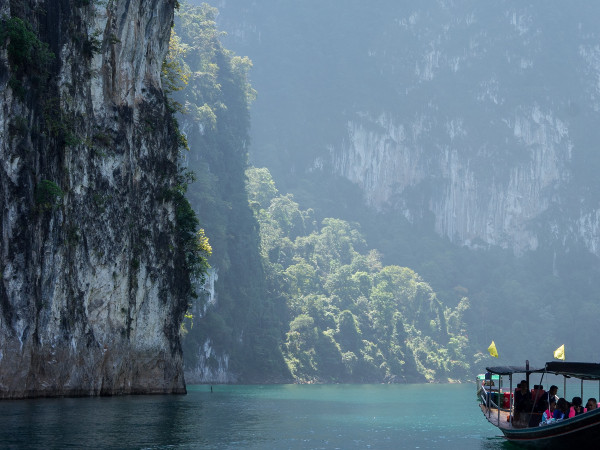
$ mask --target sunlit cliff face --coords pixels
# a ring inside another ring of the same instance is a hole
[[[33,71],[18,72],[4,48],[0,52],[0,161],[0,185],[2,212],[0,307],[0,397],[16,397],[167,392],[185,392],[178,329],[187,305],[186,293],[190,283],[174,238],[174,206],[159,195],[175,183],[177,153],[176,139],[161,89],[160,70],[167,48],[173,14],[173,1],[115,1],[65,7],[65,2],[51,1],[34,7],[36,2],[21,2],[18,9],[3,1],[0,15],[25,18],[41,41],[49,43],[54,56],[45,85],[35,80]],[[52,199],[52,204],[40,202],[38,196],[43,179],[51,181],[63,194]],[[27,88],[24,95],[17,93],[13,78]],[[21,124],[15,133],[15,119]],[[40,6],[47,11],[38,15]]]

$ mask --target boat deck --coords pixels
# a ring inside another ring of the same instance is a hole
[[[486,418],[492,425],[505,430],[521,429],[531,427],[537,427],[541,419],[541,414],[537,413],[521,413],[521,418],[519,421],[515,421],[513,416],[513,423],[508,420],[510,416],[509,411],[505,410],[500,410],[500,414],[498,414],[498,408],[489,407],[489,415],[488,412],[488,408],[483,404],[479,404],[482,412]]]
[[[480,404],[481,410],[487,420],[493,425],[499,428],[506,429],[514,429],[513,424],[506,419],[509,417],[509,412],[507,411],[500,410],[500,415],[497,408],[489,408],[489,415],[488,412],[488,408],[484,404]]]

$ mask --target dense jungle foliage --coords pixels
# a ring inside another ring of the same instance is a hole
[[[420,224],[412,224],[399,212],[376,212],[360,202],[362,195],[358,187],[339,177],[325,177],[320,174],[305,174],[303,180],[297,183],[291,191],[302,208],[312,208],[317,221],[332,216],[351,222],[359,223],[368,247],[380,249],[383,264],[410,267],[425,279],[448,307],[456,307],[463,297],[468,297],[470,306],[463,316],[475,362],[485,358],[486,362],[473,366],[473,372],[481,369],[485,363],[492,364],[497,362],[487,354],[486,350],[492,340],[496,342],[501,357],[507,364],[522,363],[527,359],[538,365],[552,359],[553,352],[559,345],[566,344],[569,359],[576,360],[595,360],[594,350],[582,342],[594,342],[597,318],[600,313],[600,305],[597,301],[597,280],[600,273],[597,258],[581,245],[572,244],[563,252],[553,247],[551,237],[545,235],[537,249],[517,257],[511,250],[483,245],[478,249],[457,246],[432,231],[433,216],[425,216]],[[544,339],[548,334],[548,324],[558,321],[575,325],[577,333],[558,334],[554,339]]]
[[[369,249],[356,224],[329,217],[317,223],[312,210],[301,210],[290,194],[280,196],[267,169],[252,168],[247,171],[249,198],[261,229],[261,252],[272,295],[277,296],[277,303],[285,305],[287,327],[282,348],[288,367],[297,380],[305,382],[409,382],[457,379],[465,379],[469,373],[469,344],[462,316],[469,307],[468,298],[462,298],[456,308],[445,307],[428,284],[411,269],[392,265],[384,266],[378,251]]]

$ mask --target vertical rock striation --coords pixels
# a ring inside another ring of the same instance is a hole
[[[412,121],[402,124],[385,114],[373,119],[366,113],[360,114],[359,119],[348,122],[348,137],[338,149],[331,148],[334,170],[361,187],[368,203],[380,209],[391,207],[400,210],[410,220],[423,216],[427,210],[434,214],[436,232],[458,243],[472,245],[477,242],[513,249],[517,255],[538,247],[538,230],[530,224],[550,208],[556,191],[570,180],[568,166],[571,160],[572,143],[565,124],[549,112],[543,114],[538,105],[528,108],[522,107],[514,116],[503,121],[502,127],[510,138],[512,146],[521,150],[521,154],[509,163],[498,158],[496,149],[492,150],[483,145],[474,151],[468,139],[469,132],[460,119],[440,124],[424,116],[418,116]],[[423,135],[438,127],[447,131],[447,142],[432,145],[424,142]]]
[[[137,393],[185,393],[179,332],[190,289],[190,277],[185,265],[185,256],[177,241],[175,208],[167,193],[176,185],[178,148],[175,128],[161,88],[160,67],[167,51],[174,6],[173,0],[117,0],[106,2],[79,0],[0,0],[0,14],[4,28],[20,26],[17,17],[30,24],[30,31],[39,39],[30,50],[31,64],[20,66],[10,43],[18,40],[7,38],[0,47],[0,207],[1,221],[0,260],[0,398],[75,395],[107,395]],[[45,42],[54,55],[44,67],[40,57]]]

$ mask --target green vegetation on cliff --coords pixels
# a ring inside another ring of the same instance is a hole
[[[249,104],[255,94],[246,77],[252,63],[246,58],[239,57],[221,46],[215,23],[216,10],[206,5],[198,7],[181,4],[175,23],[171,44],[171,57],[163,68],[173,76],[166,78],[166,86],[172,93],[172,107],[182,113],[179,117],[180,129],[189,144],[189,152],[184,153],[184,165],[194,173],[195,181],[188,185],[186,195],[210,241],[212,255],[209,260],[214,278],[218,277],[211,303],[208,292],[193,304],[185,326],[184,351],[190,378],[196,381],[217,378],[222,381],[241,381],[290,380],[278,347],[279,324],[272,305],[265,293],[264,274],[260,258],[258,227],[248,203],[245,187],[245,173],[248,163],[247,147],[249,123]],[[198,379],[193,378],[193,372],[201,372]]]
[[[463,298],[456,308],[445,307],[428,284],[410,268],[395,266],[383,266],[378,252],[368,248],[356,225],[338,219],[326,218],[318,225],[311,210],[301,210],[291,195],[279,195],[268,169],[252,169],[247,170],[249,198],[260,225],[261,235],[261,251],[272,293],[277,296],[286,324],[282,347],[288,367],[296,379],[303,382],[406,382],[463,379],[469,375],[468,342],[462,315],[469,307],[468,298]]]

